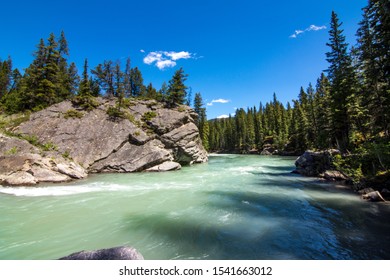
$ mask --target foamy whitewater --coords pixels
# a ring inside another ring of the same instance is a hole
[[[55,259],[77,251],[127,245],[135,247],[148,259],[390,259],[390,253],[390,209],[389,205],[365,202],[347,188],[292,174],[295,158],[258,156],[215,155],[210,157],[209,163],[184,168],[180,171],[163,173],[113,174],[92,175],[87,179],[66,184],[44,185],[37,187],[0,187],[0,259]]]

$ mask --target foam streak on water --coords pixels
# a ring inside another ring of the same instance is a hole
[[[118,174],[93,175],[88,179],[67,184],[45,185],[38,187],[0,187],[0,259],[54,259],[76,251],[127,245],[135,246],[147,259],[390,259],[389,205],[368,203],[360,200],[358,196],[344,188],[291,174],[294,158],[228,155],[211,156],[208,164],[197,165],[174,172],[162,173]]]

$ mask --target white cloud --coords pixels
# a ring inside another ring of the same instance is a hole
[[[164,52],[165,55],[169,57],[173,60],[175,61],[181,59],[187,59],[192,58],[192,54],[188,52],[182,51],[180,52]]]
[[[212,100],[213,103],[229,103],[230,101],[231,100],[221,99],[215,99],[217,100]]]
[[[320,26],[310,25],[310,27],[305,30],[308,31],[318,31],[324,29],[326,29],[326,26]]]
[[[168,67],[172,67],[176,66],[176,62],[169,60],[159,60],[161,61],[157,61],[156,65],[160,70],[164,70],[163,69]]]
[[[164,68],[173,67],[177,65],[176,61],[180,60],[181,59],[190,59],[194,58],[194,54],[184,51],[179,52],[169,51],[154,51],[156,52],[151,52],[146,55],[143,60],[144,63],[150,65],[154,64],[156,66],[161,70],[166,69]]]
[[[140,51],[141,53],[145,53],[145,50],[141,49]]]
[[[229,116],[225,114],[219,116],[217,116],[217,119],[229,118]]]
[[[211,106],[215,103],[228,103],[232,101],[225,99],[221,99],[221,98],[219,99],[215,99],[208,103],[207,102],[207,106]]]
[[[297,36],[306,32],[315,31],[319,31],[327,28],[326,26],[322,26],[310,25],[309,27],[304,30],[295,30],[294,34],[293,34],[288,37],[293,38],[297,38]]]

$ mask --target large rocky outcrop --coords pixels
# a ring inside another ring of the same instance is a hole
[[[8,185],[15,185],[34,184],[47,181],[52,182],[65,181],[75,178],[84,178],[87,173],[114,172],[162,171],[181,169],[181,165],[206,162],[208,158],[199,136],[199,132],[194,120],[197,116],[191,108],[184,106],[173,109],[166,109],[163,105],[152,100],[146,101],[135,100],[129,102],[128,107],[123,109],[126,118],[112,118],[107,113],[107,109],[115,105],[115,100],[99,99],[97,108],[89,112],[80,110],[67,101],[59,103],[39,112],[33,113],[28,121],[13,129],[12,133],[20,136],[21,139],[1,135],[0,148],[0,183]],[[22,139],[35,137],[38,147],[34,146]],[[52,147],[51,151],[43,153],[41,147]]]

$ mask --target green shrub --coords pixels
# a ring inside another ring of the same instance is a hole
[[[18,148],[16,147],[11,148],[10,150],[6,151],[6,153],[4,154],[9,155],[14,155],[18,152]]]
[[[142,117],[142,119],[144,122],[149,121],[150,121],[157,116],[156,112],[152,111],[147,111],[149,112],[144,113]]]
[[[72,109],[68,110],[68,111],[64,113],[64,117],[65,119],[72,118],[82,118],[84,115],[85,114],[81,112],[73,109]]]
[[[109,106],[106,112],[109,116],[110,118],[115,119],[122,118],[122,119],[126,118],[126,113],[119,108],[117,107]]]
[[[135,102],[128,98],[123,98],[122,101],[122,106],[123,108],[128,107],[135,106],[136,104]]]
[[[42,149],[45,151],[57,151],[58,149],[58,148],[55,144],[51,142],[47,142],[47,143],[41,145]]]
[[[185,112],[186,110],[187,109],[183,106],[179,106],[181,107],[178,107],[178,111],[181,112]]]
[[[75,96],[72,100],[72,104],[75,106],[79,107],[87,111],[90,111],[98,107],[99,105],[99,104],[94,97],[90,96]]]
[[[39,144],[40,144],[37,136],[35,135],[21,135],[19,138],[23,139],[27,141],[31,144],[35,146],[39,146]]]
[[[70,154],[68,150],[66,150],[63,154],[62,152],[62,157],[66,159],[71,159]]]

